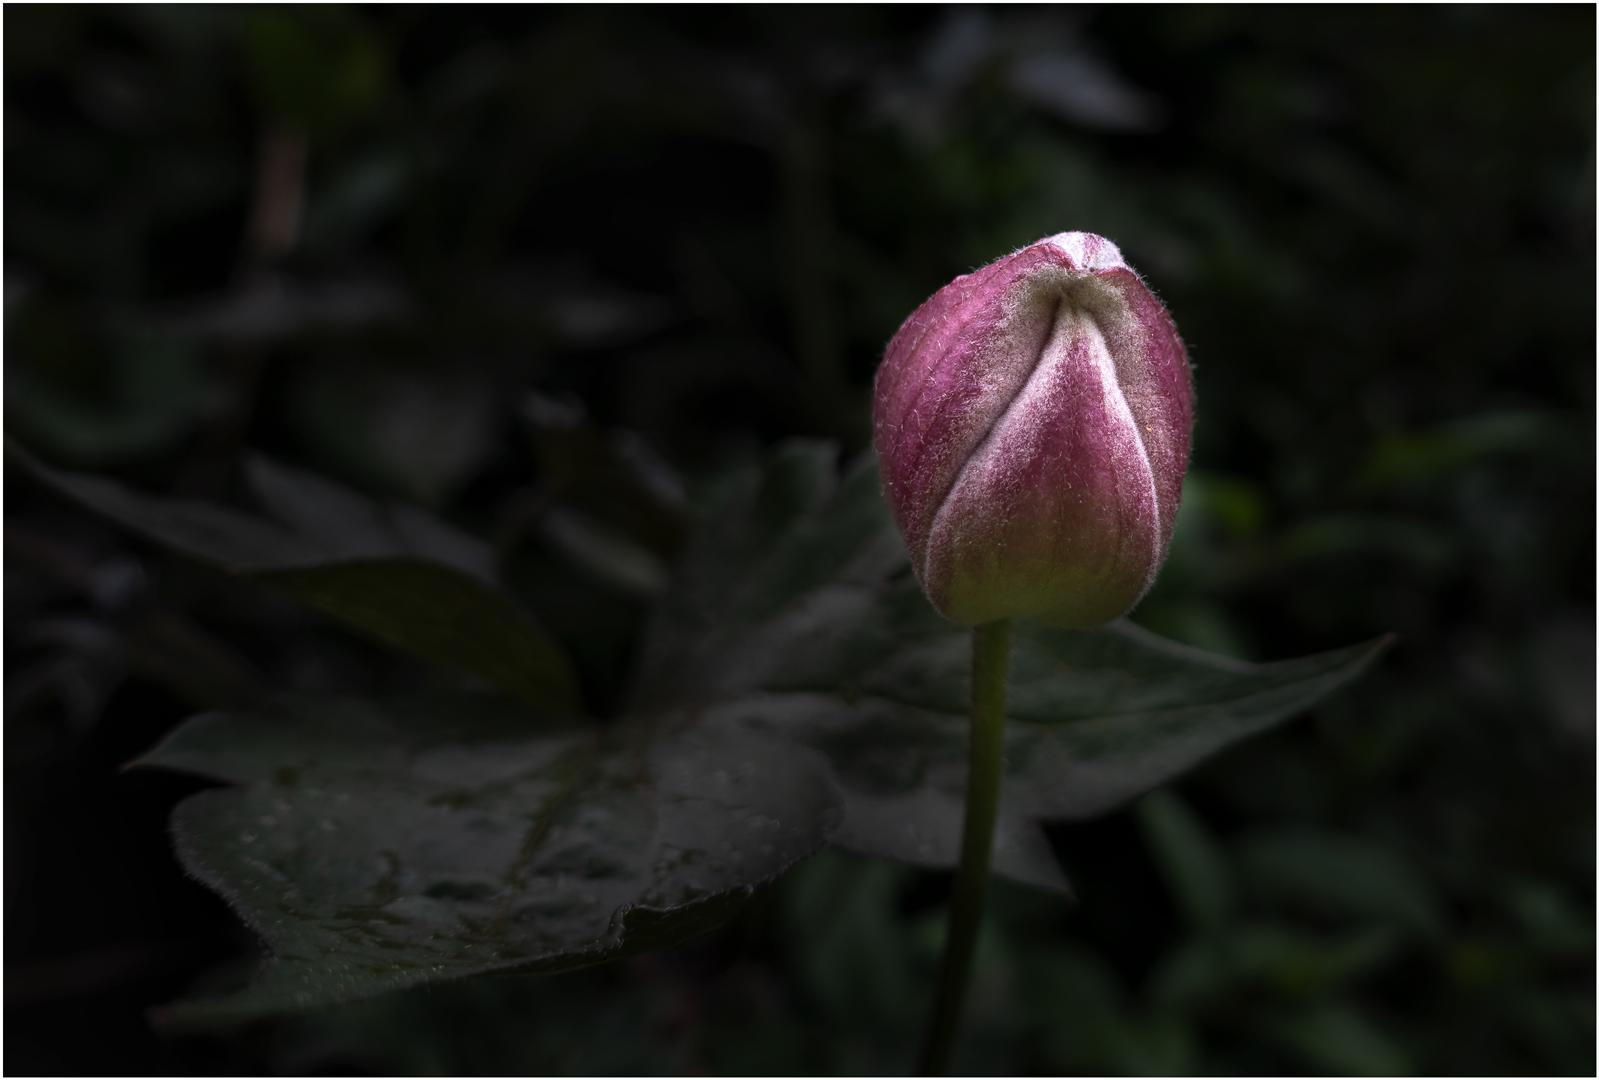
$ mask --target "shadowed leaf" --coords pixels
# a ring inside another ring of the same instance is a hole
[[[189,556],[284,589],[316,609],[386,644],[494,682],[536,709],[573,713],[580,707],[575,678],[560,646],[494,584],[492,559],[480,543],[415,507],[381,506],[328,480],[253,459],[248,470],[262,501],[284,524],[213,504],[146,496],[112,480],[48,468],[13,446],[7,446],[41,481],[135,532]]]
[[[938,617],[922,595],[881,494],[872,462],[860,463],[831,494],[831,453],[823,447],[792,443],[732,492],[692,546],[645,650],[643,692],[716,701],[717,716],[814,747],[826,754],[844,791],[848,814],[835,842],[859,852],[940,868],[956,865],[964,802],[969,629]],[[1094,816],[1143,793],[1220,749],[1309,707],[1359,675],[1385,647],[1386,639],[1293,661],[1256,665],[1211,655],[1160,638],[1123,620],[1090,630],[1060,630],[1018,620],[1013,645],[1004,786],[994,852],[995,871],[1020,881],[1063,890],[1066,883],[1037,821]]]
[[[174,821],[184,865],[228,898],[271,944],[274,958],[258,981],[236,997],[181,1006],[172,1018],[188,1023],[316,1006],[418,983],[488,972],[554,971],[683,940],[731,917],[753,886],[833,840],[853,851],[933,867],[954,866],[964,800],[968,631],[935,615],[914,582],[869,461],[837,481],[831,448],[794,442],[730,485],[686,552],[652,622],[628,719],[602,729],[551,728],[459,700],[383,705],[368,701],[283,703],[271,712],[205,715],[184,726],[140,763],[195,772],[239,785],[182,803]],[[1061,891],[1068,887],[1038,821],[1092,815],[1142,793],[1226,744],[1278,721],[1350,680],[1380,650],[1380,643],[1285,663],[1257,666],[1205,655],[1121,623],[1085,632],[1018,625],[995,870],[1016,880]],[[475,659],[450,653],[455,631],[430,606],[431,575],[472,580],[433,562],[387,560],[269,571],[265,577],[350,621],[379,623],[362,598],[402,582],[380,612],[443,635],[428,648],[457,664],[510,661],[489,647]],[[507,634],[486,612],[471,625],[488,642]],[[492,674],[509,686],[519,673],[510,665]]]

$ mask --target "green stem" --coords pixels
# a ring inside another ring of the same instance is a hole
[[[965,816],[960,862],[953,885],[948,933],[940,970],[935,1007],[919,1069],[920,1076],[942,1075],[946,1071],[955,1036],[981,918],[1003,770],[1004,723],[1011,621],[1003,619],[974,627],[972,658],[972,726]]]

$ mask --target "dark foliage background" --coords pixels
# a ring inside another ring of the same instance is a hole
[[[269,8],[6,8],[6,431],[47,459],[173,493],[233,499],[245,447],[431,508],[495,541],[511,580],[574,654],[591,705],[614,708],[646,606],[680,538],[677,519],[643,517],[625,497],[638,476],[695,504],[728,469],[791,434],[867,446],[870,379],[882,345],[913,307],[948,279],[1042,235],[1081,228],[1114,238],[1172,308],[1196,363],[1200,422],[1177,545],[1159,586],[1134,617],[1162,634],[1246,659],[1282,658],[1398,630],[1402,643],[1374,674],[1309,717],[1243,745],[1126,812],[1053,831],[1077,904],[996,885],[960,1069],[989,1072],[1592,1073],[1594,1069],[1594,17],[1593,8]],[[218,899],[181,875],[162,831],[168,809],[197,782],[117,768],[239,679],[310,690],[413,686],[415,667],[262,592],[163,555],[46,494],[9,467],[6,509],[6,1071],[11,1072],[891,1072],[907,1070],[922,1017],[905,1005],[934,952],[948,878],[827,852],[767,889],[732,928],[701,944],[559,977],[474,981],[204,1037],[159,1034],[144,1010],[247,971],[255,946]],[[608,440],[634,478],[583,470],[583,440]]]

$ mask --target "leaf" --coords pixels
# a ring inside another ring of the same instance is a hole
[[[155,609],[126,628],[122,641],[122,653],[131,670],[171,689],[193,704],[205,708],[235,707],[252,704],[267,694],[266,682],[251,666],[202,629],[178,613]]]
[[[1351,1005],[1336,1001],[1310,1006],[1291,1015],[1279,1017],[1269,1027],[1278,1041],[1313,1067],[1331,1075],[1376,1076],[1406,1076],[1414,1073],[1408,1055],[1381,1030]]]
[[[669,574],[664,563],[652,551],[580,513],[560,507],[553,507],[544,513],[539,523],[539,531],[546,542],[574,565],[582,569],[598,582],[618,592],[648,599],[660,594],[667,585]]]
[[[497,581],[493,552],[488,545],[416,507],[400,503],[379,504],[343,486],[309,472],[285,468],[256,453],[246,461],[246,472],[253,493],[270,515],[299,534],[314,541],[331,559],[379,558],[413,556],[444,564],[494,585]]]
[[[558,728],[461,698],[401,703],[286,701],[269,712],[211,714],[188,723],[139,763],[189,771],[239,785],[190,798],[174,816],[179,852],[190,871],[223,894],[271,944],[274,958],[257,983],[229,999],[183,1005],[172,1015],[185,1024],[308,1007],[428,981],[491,972],[558,970],[681,941],[729,918],[752,887],[833,840],[854,851],[937,868],[954,865],[963,806],[967,631],[936,616],[916,587],[869,461],[838,482],[830,448],[795,442],[731,483],[686,553],[651,625],[628,718],[606,728]],[[1070,633],[1022,623],[1015,638],[1005,786],[995,846],[995,869],[1023,883],[1067,888],[1038,821],[1094,813],[1147,790],[1212,750],[1278,720],[1352,678],[1380,644],[1274,665],[1245,665],[1174,645],[1125,624]],[[377,624],[358,604],[401,578],[393,560],[265,570],[268,578],[349,620]],[[382,611],[415,634],[433,605],[424,575],[382,600]],[[459,634],[440,619],[430,648],[447,660]],[[380,580],[352,588],[351,566],[368,567]],[[500,637],[485,612],[476,627],[486,642]],[[416,560],[436,576],[459,572]]]
[[[35,476],[53,488],[130,529],[189,556],[284,589],[316,609],[394,647],[494,682],[535,708],[572,713],[580,707],[575,677],[559,645],[494,584],[493,558],[481,543],[414,507],[378,505],[323,478],[277,466],[257,456],[248,463],[248,475],[260,499],[282,524],[214,504],[142,495],[112,480],[48,468],[15,446],[7,446]]]
[[[1184,1011],[1215,1006],[1226,997],[1252,989],[1272,994],[1305,997],[1323,994],[1375,971],[1393,958],[1398,937],[1387,928],[1377,927],[1337,936],[1314,935],[1290,924],[1243,923],[1226,926],[1218,933],[1188,938],[1161,962],[1151,978],[1150,997],[1157,1010]]]
[[[674,554],[681,544],[689,512],[679,476],[635,433],[623,430],[602,432],[588,417],[580,399],[556,400],[531,392],[518,410],[536,453],[541,482],[548,485],[549,498],[659,554]]]
[[[1018,955],[1019,1004],[1034,1027],[1051,1070],[1089,1075],[1170,1076],[1194,1074],[1197,1051],[1187,1023],[1179,1016],[1158,1014],[1144,1019],[1127,1010],[1118,977],[1099,957],[1077,945],[1042,946],[1031,941]]]
[[[382,559],[340,563],[319,567],[258,573],[254,576],[287,592],[316,609],[397,648],[483,678],[507,690],[532,707],[577,712],[578,697],[568,661],[557,645],[505,596],[441,564],[415,559]]]
[[[1138,819],[1147,845],[1152,851],[1169,887],[1192,925],[1201,931],[1216,932],[1225,922],[1234,904],[1232,874],[1212,832],[1187,803],[1171,790],[1159,789],[1143,797],[1137,804]]]
[[[311,332],[334,330],[349,331],[404,321],[415,308],[410,296],[387,280],[367,277],[349,277],[318,280],[270,278],[250,280],[225,293],[181,304],[167,313],[154,317],[154,324],[176,337],[254,345],[268,344]]]
[[[698,699],[717,717],[816,748],[826,755],[844,793],[848,816],[834,841],[851,850],[932,867],[956,865],[964,802],[969,630],[937,616],[920,592],[880,490],[874,462],[863,461],[834,489],[831,450],[796,442],[734,485],[691,546],[645,644],[639,701]],[[1125,621],[1089,630],[1062,630],[1018,620],[1013,641],[1005,778],[994,848],[994,870],[1019,881],[1062,890],[1067,886],[1038,821],[1094,816],[1151,789],[1216,751],[1309,707],[1358,676],[1386,646],[1387,639],[1295,660],[1257,665],[1210,655],[1160,638]]]
[[[491,386],[460,369],[449,372],[402,371],[391,366],[358,362],[338,362],[302,368],[291,386],[292,415],[299,437],[320,456],[369,487],[394,492],[430,506],[439,504],[478,474],[493,456],[502,419],[501,404]]]
[[[604,729],[538,726],[524,713],[460,698],[381,705],[368,701],[283,701],[267,712],[207,714],[189,722],[134,764],[192,772],[238,786],[202,792],[181,804],[172,822],[179,852],[188,870],[224,896],[271,945],[273,956],[255,983],[231,997],[176,1004],[163,1017],[169,1024],[196,1025],[314,1007],[430,981],[484,973],[555,971],[681,942],[726,922],[758,884],[820,848],[839,819],[838,796],[819,756],[754,734],[665,717]]]
[[[49,468],[8,442],[8,455],[19,458],[36,478],[83,505],[156,542],[212,564],[239,571],[313,565],[327,557],[314,541],[259,518],[226,507],[197,501],[144,496],[115,481],[101,477]]]
[[[193,349],[180,340],[152,335],[114,336],[83,383],[94,390],[92,394],[74,393],[49,379],[37,361],[16,365],[8,387],[7,416],[21,430],[56,453],[86,466],[144,458],[168,449],[187,434],[204,414],[210,387]],[[34,321],[51,316],[47,313],[30,313]],[[17,351],[26,355],[35,351],[24,346]]]
[[[879,493],[875,467],[858,467],[840,488],[835,478],[836,453],[827,445],[795,441],[778,448],[763,468],[739,476],[703,523],[675,573],[673,585],[656,612],[644,646],[637,699],[639,706],[682,698],[725,697],[774,686],[836,687],[858,666],[860,656],[889,645],[878,609],[884,582],[908,575],[908,560]],[[937,623],[944,624],[923,602],[920,608]]]
[[[1247,836],[1239,842],[1239,861],[1248,882],[1260,896],[1269,901],[1298,900],[1319,908],[1359,918],[1386,920],[1409,928],[1425,938],[1437,939],[1443,933],[1443,921],[1438,901],[1426,881],[1400,853],[1375,840],[1326,830],[1299,827],[1270,829]]]
[[[243,21],[243,44],[251,86],[264,110],[275,119],[323,138],[334,136],[376,105],[384,85],[386,58],[377,39],[354,14],[337,9],[305,11],[261,9],[251,11]]]

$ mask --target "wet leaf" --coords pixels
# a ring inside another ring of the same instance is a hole
[[[601,729],[539,726],[526,714],[468,699],[437,699],[386,705],[364,700],[282,701],[268,711],[208,714],[189,722],[135,764],[181,770],[235,784],[202,793],[180,804],[172,826],[185,867],[225,897],[271,945],[272,957],[252,986],[230,997],[177,1004],[164,1014],[168,1023],[194,1025],[325,1005],[425,982],[477,974],[560,970],[681,942],[726,922],[758,884],[820,848],[839,819],[838,797],[819,755],[720,724],[685,726],[677,716]]]

